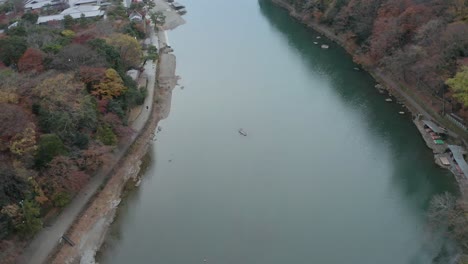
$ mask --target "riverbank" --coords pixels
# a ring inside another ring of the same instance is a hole
[[[120,203],[120,197],[128,181],[131,180],[138,183],[138,176],[142,159],[146,153],[155,135],[155,131],[158,125],[159,121],[167,117],[170,108],[171,94],[172,90],[175,86],[176,82],[171,82],[170,85],[162,85],[161,73],[170,72],[175,80],[175,56],[171,54],[162,53],[158,62],[157,73],[157,81],[152,108],[149,119],[136,139],[126,155],[119,163],[115,170],[113,175],[101,190],[90,203],[67,233],[68,236],[76,245],[72,247],[62,242],[54,254],[47,263],[95,263],[94,256],[104,240],[108,229],[114,218],[118,204]],[[159,35],[159,40],[164,33],[160,30]],[[160,47],[165,45],[165,42],[160,43]]]

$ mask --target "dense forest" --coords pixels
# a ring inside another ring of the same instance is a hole
[[[318,24],[326,27],[339,37],[347,48],[352,51],[355,60],[367,68],[377,69],[402,85],[411,88],[421,102],[431,108],[438,113],[455,113],[468,121],[468,48],[468,0],[278,0],[290,5],[301,20]]]
[[[37,25],[38,14],[33,12],[23,12],[17,0],[0,5],[0,23],[5,30],[0,37],[0,240],[12,236],[27,237],[35,233],[42,227],[42,223],[63,208],[109,158],[112,153],[121,142],[128,141],[134,132],[127,124],[128,114],[132,108],[143,103],[146,95],[146,88],[138,86],[136,82],[125,73],[130,69],[139,69],[144,61],[140,40],[146,38],[145,22],[133,22],[128,19],[129,12],[139,9],[140,13],[143,5],[134,5],[128,10],[119,5],[111,6],[107,11],[107,20],[96,19],[64,17],[63,21],[52,21],[44,25]],[[15,23],[14,27],[5,27]]]

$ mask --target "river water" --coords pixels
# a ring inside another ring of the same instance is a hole
[[[151,152],[151,161],[140,188],[124,200],[99,263],[119,264],[139,263],[182,264],[208,263],[229,264],[266,264],[305,263],[328,264],[403,264],[448,263],[448,260],[433,261],[440,252],[450,248],[450,244],[427,226],[426,211],[429,200],[434,194],[455,190],[453,177],[446,171],[437,168],[429,151],[408,116],[397,114],[402,109],[397,104],[389,103],[372,87],[376,84],[367,73],[353,70],[356,66],[342,49],[290,18],[286,12],[262,0],[213,1],[209,0],[184,0],[189,12],[186,16],[187,24],[168,34],[177,57],[177,71],[185,88],[174,90],[170,116],[160,123],[162,130]],[[330,49],[322,50],[314,41],[330,45]],[[241,127],[248,134],[245,138],[237,132]]]

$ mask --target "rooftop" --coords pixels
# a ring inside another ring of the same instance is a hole
[[[443,129],[433,122],[431,121],[426,120],[422,120],[423,123],[427,126],[433,131],[436,133],[441,134],[445,134],[447,133],[446,130]]]
[[[53,20],[59,21],[64,19],[64,16],[69,15],[73,18],[75,19],[80,18],[82,14],[87,18],[92,17],[104,16],[104,11],[100,10],[100,6],[91,6],[85,5],[83,6],[77,6],[66,9],[59,14],[55,15],[45,16],[40,16],[38,19],[37,24],[46,23],[50,21],[55,21]]]
[[[173,2],[172,5],[175,9],[178,9],[183,8],[186,7],[181,4],[177,2]]]
[[[463,148],[461,146],[453,145],[448,145],[449,148],[452,153],[455,160],[465,176],[466,177],[468,177],[468,165],[465,160],[463,156],[463,152],[464,152]]]
[[[34,0],[32,1],[28,1],[25,5],[25,9],[30,9],[34,10],[35,9],[39,9],[49,5],[55,5],[63,3],[59,0]]]

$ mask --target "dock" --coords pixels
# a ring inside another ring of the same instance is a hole
[[[440,154],[445,153],[448,147],[446,143],[442,140],[434,138],[429,131],[427,131],[425,127],[425,123],[423,123],[427,120],[421,120],[415,119],[413,121],[418,129],[426,144],[430,149],[432,149],[434,154]],[[436,130],[439,131],[440,133],[440,130]]]

